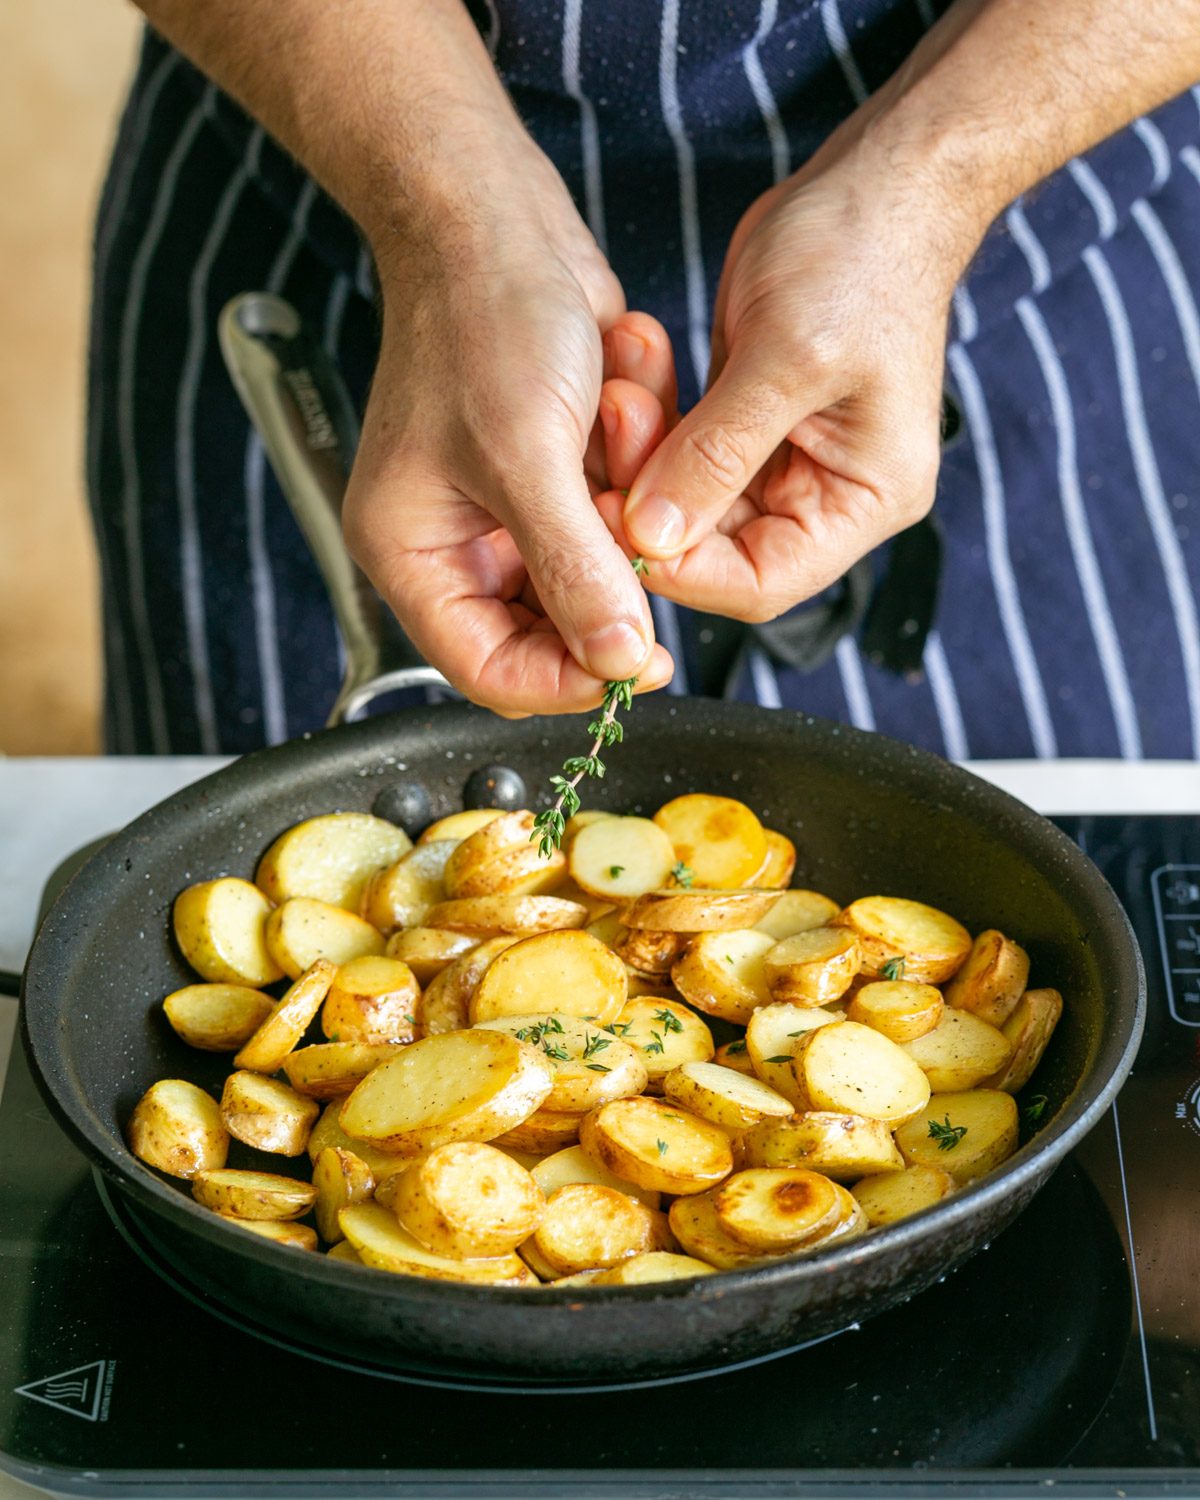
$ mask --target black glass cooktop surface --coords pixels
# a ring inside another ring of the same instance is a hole
[[[803,1351],[733,1372],[656,1388],[587,1394],[446,1389],[339,1367],[236,1328],[148,1266],[154,1252],[134,1222],[110,1218],[88,1167],[50,1119],[17,1046],[0,1102],[0,1468],[54,1492],[103,1494],[500,1496],[748,1497],[962,1494],[1200,1495],[1200,820],[1177,818],[1062,820],[1114,883],[1133,919],[1147,962],[1151,1008],[1141,1054],[1116,1106],[1013,1226],[958,1272],[901,1308]]]

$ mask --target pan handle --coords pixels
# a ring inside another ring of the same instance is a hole
[[[223,309],[218,323],[219,341],[226,366],[326,584],[345,649],[346,663],[343,682],[327,721],[330,726],[361,717],[372,700],[383,693],[428,684],[453,692],[440,672],[426,664],[397,626],[386,631],[380,601],[366,578],[350,558],[342,537],[341,510],[358,437],[357,418],[339,373],[292,305],[269,292],[246,292],[232,299]]]

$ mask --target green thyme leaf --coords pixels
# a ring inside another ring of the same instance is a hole
[[[779,1054],[766,1059],[767,1062],[777,1064],[786,1064],[793,1061],[793,1054]]]
[[[691,888],[695,877],[693,870],[683,862],[679,860],[672,869],[671,874],[677,885],[687,888]]]
[[[928,1130],[929,1137],[937,1141],[939,1149],[947,1151],[955,1148],[967,1132],[968,1127],[951,1125],[947,1114],[942,1124],[934,1120],[930,1120]]]
[[[663,1054],[665,1049],[662,1037],[658,1032],[651,1031],[651,1035],[654,1039],[653,1042],[643,1043],[643,1050],[652,1054]]]
[[[885,980],[895,982],[903,979],[906,966],[906,960],[904,956],[897,956],[887,960],[882,966],[880,972]]]
[[[660,1157],[665,1156],[669,1148],[668,1143],[658,1138],[656,1141],[657,1150]]]
[[[667,1032],[683,1034],[683,1023],[677,1015],[668,1009],[664,1008],[653,1012],[654,1019],[660,1021]]]
[[[1026,1124],[1032,1125],[1038,1122],[1046,1111],[1049,1102],[1046,1094],[1032,1096],[1022,1111],[1022,1116]]]
[[[597,1033],[587,1039],[582,1056],[585,1061],[611,1045],[610,1039]]]
[[[738,1039],[729,1043],[726,1049],[728,1054],[736,1054],[745,1053],[747,1044],[744,1039]]]
[[[589,1070],[607,1074],[611,1069],[604,1065],[596,1063],[586,1064],[586,1066]]]
[[[624,871],[625,867],[621,865],[615,864],[610,866],[608,872],[611,879],[617,879]]]
[[[634,556],[631,560],[631,565],[636,575],[643,576],[648,573],[648,565],[645,559],[640,556]]]

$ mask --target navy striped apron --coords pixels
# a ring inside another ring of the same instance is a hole
[[[1194,757],[1200,749],[1200,92],[1183,95],[1071,163],[998,220],[956,295],[946,380],[963,420],[945,452],[935,511],[945,543],[938,607],[919,670],[903,677],[874,664],[851,633],[812,671],[787,666],[754,631],[741,632],[724,687],[730,696],[805,710],[888,733],[954,757],[1077,756]],[[340,681],[338,636],[319,577],[227,378],[215,341],[217,312],[237,291],[266,287],[288,296],[319,331],[361,403],[378,349],[370,265],[349,222],[261,129],[158,38],[148,33],[99,209],[89,372],[88,486],[103,576],[107,748],[117,753],[238,753],[320,726]],[[805,160],[838,122],[889,76],[936,16],[930,0],[473,0],[472,12],[529,129],[558,167],[635,307],[655,313],[672,334],[686,407],[704,386],[712,302],[725,248],[741,212],[761,192]],[[680,665],[672,691],[696,690],[711,624],[655,599],[657,631]]]

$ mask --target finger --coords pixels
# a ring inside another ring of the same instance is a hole
[[[651,457],[631,488],[624,524],[633,543],[647,557],[666,558],[680,554],[713,528],[801,417],[814,407],[805,405],[801,394],[787,391],[770,368],[769,352],[733,356],[708,394],[679,423]]]
[[[677,417],[677,381],[673,352],[666,328],[648,313],[626,312],[604,336],[604,377],[630,380],[642,386],[657,398],[665,414],[668,426],[673,425]]]
[[[608,488],[629,489],[640,470],[666,434],[666,420],[662,404],[647,390],[629,380],[613,379],[605,382],[600,399],[600,418],[604,435],[604,472]]]

